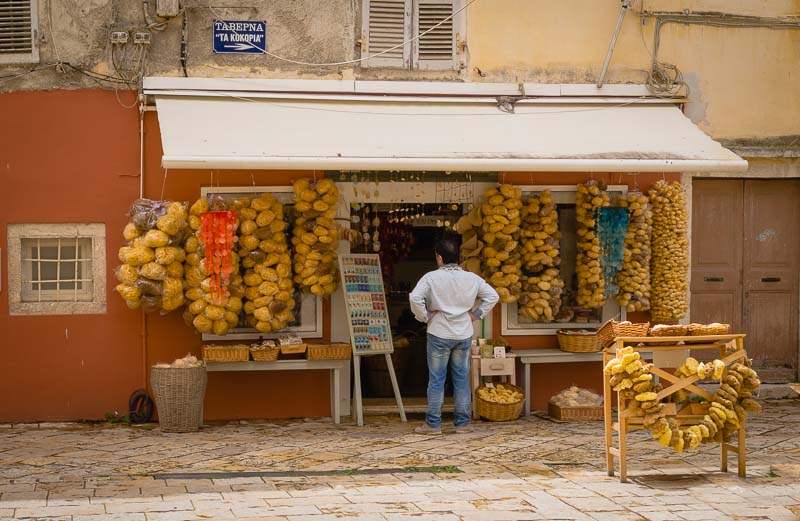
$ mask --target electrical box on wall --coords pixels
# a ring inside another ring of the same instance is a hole
[[[159,17],[166,18],[176,17],[179,13],[179,0],[156,0],[156,12]]]

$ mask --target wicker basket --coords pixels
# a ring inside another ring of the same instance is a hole
[[[725,335],[727,335],[730,331],[730,325],[717,323],[709,324],[697,324],[693,323],[688,325],[687,330],[689,336]]]
[[[571,421],[595,421],[604,419],[604,411],[602,406],[576,407],[562,407],[553,403],[548,403],[548,413],[550,417],[560,420]]]
[[[332,344],[308,344],[307,349],[306,356],[308,360],[349,360],[352,352],[352,348],[350,344],[346,343],[336,343]]]
[[[649,322],[643,323],[618,322],[612,319],[606,322],[598,331],[598,335],[600,339],[601,347],[605,347],[611,343],[616,337],[643,337],[647,336],[650,324]]]
[[[272,348],[262,348],[258,349],[250,348],[250,354],[253,360],[257,362],[264,362],[273,361],[277,360],[280,350],[277,346]]]
[[[202,347],[203,359],[207,362],[234,362],[249,361],[249,347],[241,345],[222,346],[210,345],[205,345]]]
[[[507,421],[516,420],[520,416],[525,402],[524,398],[515,403],[500,403],[490,402],[480,397],[476,391],[476,407],[477,413],[480,417],[490,421]],[[517,391],[524,395],[523,389],[514,385],[504,383],[503,386]]]
[[[561,330],[557,332],[559,347],[562,351],[568,352],[587,353],[598,352],[603,348],[598,334],[566,334]]]
[[[199,367],[187,368],[165,368],[151,367],[151,384],[158,412],[160,426],[163,432],[194,432],[198,430],[202,423],[203,402],[207,383],[207,374],[205,365]]]
[[[306,352],[307,344],[295,344],[281,345],[280,350],[281,354],[285,355],[292,354],[302,354]]]

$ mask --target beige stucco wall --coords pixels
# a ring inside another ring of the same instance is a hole
[[[193,77],[238,77],[478,81],[495,82],[594,83],[598,77],[620,9],[620,0],[572,0],[568,2],[546,2],[542,0],[478,0],[467,9],[467,46],[463,71],[429,72],[361,68],[356,66],[313,67],[287,63],[265,55],[214,55],[211,50],[211,22],[214,17],[268,21],[268,51],[305,62],[340,62],[359,58],[361,0],[281,0],[251,3],[254,7],[237,7],[233,0],[213,2],[216,12],[198,6],[207,4],[184,0],[188,25],[188,76]],[[671,24],[663,26],[658,59],[678,66],[690,90],[686,114],[713,137],[725,140],[753,140],[800,135],[800,29],[728,28]],[[141,3],[118,0],[39,0],[41,66],[56,63],[55,41],[60,59],[101,74],[113,74],[108,33],[112,29],[133,30],[144,26]],[[655,23],[651,17],[643,25],[640,11],[716,11],[757,16],[779,16],[800,15],[800,0],[634,0],[626,16],[606,79],[607,83],[644,83],[650,66]],[[170,21],[163,32],[153,32],[146,68],[148,75],[180,76],[181,16]],[[21,77],[0,80],[0,90],[98,87],[97,82],[67,68],[63,73],[51,66]],[[24,67],[0,66],[0,77],[28,70]],[[47,7],[53,5],[51,33]]]
[[[800,29],[732,28],[669,24],[662,28],[658,59],[678,66],[690,88],[686,113],[707,132],[719,139],[771,137],[800,134]],[[478,1],[470,9],[468,20],[471,79],[475,81],[523,81],[551,83],[594,82],[598,78],[620,10],[619,0],[572,0],[566,9],[563,3],[525,0]],[[642,0],[634,1],[624,20],[607,77],[608,83],[645,82],[650,67],[655,23],[651,17],[642,24],[641,9],[652,11],[719,11],[738,14],[776,17],[800,14],[800,2],[787,0]]]

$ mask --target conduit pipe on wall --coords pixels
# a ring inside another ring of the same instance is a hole
[[[599,89],[603,86],[605,77],[612,57],[618,36],[626,13],[629,6],[629,0],[622,0],[621,10],[617,22],[615,30],[612,37],[605,61],[602,67],[601,73],[596,85]]]

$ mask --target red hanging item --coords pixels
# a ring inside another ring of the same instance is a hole
[[[224,305],[230,296],[228,286],[234,268],[232,258],[234,244],[236,240],[237,218],[235,211],[216,211],[202,213],[199,241],[204,247],[205,269],[210,280],[210,291],[212,303],[219,305]]]

